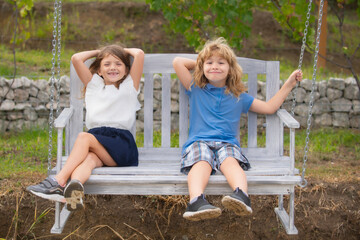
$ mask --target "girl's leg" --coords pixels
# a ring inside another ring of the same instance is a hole
[[[223,174],[226,178],[231,188],[234,190],[238,187],[245,193],[247,194],[248,189],[246,175],[244,171],[241,167],[236,159],[232,157],[227,157],[223,162],[220,167],[220,169]]]
[[[83,162],[74,170],[71,176],[71,180],[67,186],[64,191],[64,195],[66,200],[67,209],[71,211],[84,208],[83,198],[84,194],[84,189],[83,184],[87,181],[90,176],[92,171],[94,168],[103,166],[103,163],[95,153],[89,152],[87,156]]]
[[[92,152],[89,152],[85,160],[73,171],[71,175],[71,179],[75,179],[80,181],[83,184],[87,181],[90,176],[93,169],[98,167],[102,167],[104,164],[96,154]]]
[[[207,186],[212,169],[209,163],[205,161],[199,161],[193,165],[189,173],[188,174],[188,185],[190,200],[199,196],[204,192],[206,186]]]
[[[83,132],[78,135],[72,150],[64,166],[61,170],[55,177],[58,182],[61,186],[64,186],[69,178],[77,167],[84,162],[90,152],[95,153],[102,162],[108,166],[116,166],[115,162],[105,149],[92,134]]]

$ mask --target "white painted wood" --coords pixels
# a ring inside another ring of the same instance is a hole
[[[145,79],[144,88],[144,147],[139,148],[139,167],[105,167],[94,169],[91,176],[85,185],[85,193],[91,194],[140,195],[171,195],[188,194],[187,177],[180,172],[181,147],[188,138],[189,115],[188,108],[188,99],[184,87],[180,85],[179,100],[179,138],[180,148],[170,148],[171,124],[171,75],[174,71],[171,61],[177,56],[181,56],[196,59],[197,54],[148,54],[145,56],[144,75]],[[246,172],[250,194],[263,195],[290,195],[289,212],[288,216],[279,197],[279,208],[276,212],[284,225],[286,231],[290,234],[297,234],[294,224],[294,186],[301,182],[299,170],[295,168],[295,128],[299,128],[299,123],[289,114],[283,108],[275,114],[266,117],[266,147],[257,147],[257,115],[249,112],[248,119],[248,146],[242,149],[243,153],[247,156],[253,168]],[[71,65],[70,74],[71,81],[70,108],[64,110],[55,122],[55,126],[59,129],[57,165],[50,174],[54,176],[64,164],[79,132],[83,131],[83,110],[84,106],[82,94],[82,85]],[[248,76],[248,93],[256,97],[257,91],[257,74],[266,74],[267,101],[279,90],[279,62],[241,58],[237,58],[244,71]],[[162,139],[160,148],[153,147],[153,120],[154,74],[160,74],[162,78],[162,103],[161,123]],[[231,190],[222,173],[218,172],[211,176],[205,194],[210,195],[217,195],[230,194]],[[51,232],[60,234],[70,214],[65,208],[60,214],[60,207],[57,205],[55,213],[57,220]],[[283,124],[290,128],[290,156],[284,156],[283,149]],[[62,156],[62,133],[65,126],[65,156]],[[91,60],[86,62],[89,66]]]
[[[146,99],[144,102],[144,147],[149,147],[150,149],[153,145],[153,81],[153,75],[151,74],[145,73],[144,92],[144,99]]]
[[[147,185],[133,184],[126,183],[122,185],[120,184],[115,185],[113,184],[104,184],[96,182],[96,183],[89,182],[85,187],[85,194],[118,195],[188,195],[188,189],[187,184],[152,184],[153,188],[149,188]],[[284,185],[286,184],[272,184],[274,185],[266,184],[265,185],[259,184],[249,184],[249,195],[274,195],[281,194],[288,195],[291,190],[292,184]],[[204,193],[206,195],[227,195],[232,193],[232,191],[228,184],[222,183],[217,185],[212,183],[211,186],[207,187]],[[100,193],[99,189],[102,189]]]
[[[248,147],[253,148],[253,147],[257,147],[257,114],[253,112],[248,112]],[[257,97],[257,74],[255,73],[249,73],[248,76],[248,93],[255,98]]]
[[[162,116],[161,114],[162,119],[161,142],[161,146],[165,148],[169,148],[170,146],[171,121],[171,78],[170,74],[164,74],[162,78]]]
[[[70,71],[70,105],[73,109],[73,114],[69,122],[69,142],[70,150],[69,148],[70,152],[72,148],[79,133],[83,131],[83,112],[84,102],[83,91],[84,87],[77,74],[71,62]],[[92,61],[91,60],[85,62],[89,67]]]
[[[288,214],[283,207],[275,208],[275,212],[276,214],[279,218],[281,222],[284,227],[287,234],[292,235],[297,235],[298,233],[298,231],[294,224],[295,217],[294,214],[295,214],[294,209],[294,192],[293,189],[290,193],[289,206],[289,214]]]
[[[274,114],[266,116],[266,148],[272,152],[268,153],[277,156],[282,155],[281,150],[280,144],[283,144],[279,135],[280,127],[279,129],[280,123],[279,118]],[[266,64],[266,101],[269,101],[276,93],[279,89],[279,61],[268,61]]]
[[[299,122],[289,113],[284,109],[279,109],[276,114],[285,125],[289,128],[299,128],[300,126]]]
[[[57,128],[66,128],[64,127],[68,124],[67,123],[71,117],[74,111],[72,107],[68,108],[64,108],[60,115],[55,119],[54,123],[54,127]]]
[[[56,220],[51,230],[51,233],[54,234],[61,234],[66,223],[71,214],[71,212],[67,210],[65,205],[60,213],[59,210],[56,210],[56,214],[60,215],[59,216],[58,219],[58,223]],[[57,207],[57,209],[59,209],[60,205],[60,203],[56,203]]]
[[[186,91],[184,87],[180,84],[179,93],[179,98],[180,96],[179,103],[179,145],[182,146],[184,145],[188,137],[189,117],[189,106],[188,108],[189,102],[188,97],[185,92]]]

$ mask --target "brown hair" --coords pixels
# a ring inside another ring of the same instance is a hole
[[[89,68],[91,73],[93,74],[98,73],[99,70],[101,66],[101,61],[106,57],[110,55],[112,55],[115,57],[120,59],[125,65],[126,73],[123,78],[119,80],[116,84],[117,88],[121,84],[124,79],[128,76],[130,69],[131,66],[130,61],[130,55],[124,51],[124,49],[122,46],[113,44],[114,45],[109,45],[104,47],[100,49],[100,52],[95,59],[95,61],[91,64]]]
[[[209,58],[214,55],[218,55],[223,58],[228,62],[229,66],[229,70],[228,77],[226,81],[226,92],[227,94],[231,92],[234,96],[239,97],[241,93],[245,91],[245,88],[241,80],[243,72],[241,66],[237,63],[236,56],[232,49],[229,46],[224,38],[221,37],[215,40],[208,41],[200,52],[197,59],[195,68],[194,73],[194,84],[202,88],[210,81],[205,77],[203,68],[205,61]]]

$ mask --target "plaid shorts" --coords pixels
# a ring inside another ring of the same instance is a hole
[[[237,145],[230,144],[230,143],[214,141],[196,141],[186,148],[182,156],[181,161],[181,173],[188,174],[192,166],[196,163],[200,161],[205,161],[209,163],[213,169],[211,174],[215,174],[219,170],[222,163],[226,158],[231,157],[235,158],[244,171],[250,169],[250,164],[248,160]]]

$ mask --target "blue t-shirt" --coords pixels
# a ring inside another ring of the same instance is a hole
[[[216,141],[227,142],[241,147],[236,137],[239,131],[239,126],[241,113],[247,113],[254,99],[255,98],[246,93],[242,93],[239,98],[235,97],[231,93],[227,94],[225,93],[226,87],[220,88],[214,86],[209,83],[202,88],[192,85],[191,90],[187,90],[186,93],[189,97],[190,113],[189,121],[190,126],[189,131],[189,137],[183,147],[183,151],[194,142],[199,140],[208,141]]]

